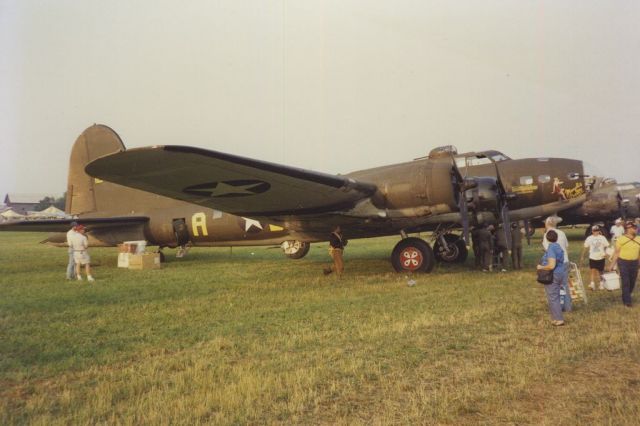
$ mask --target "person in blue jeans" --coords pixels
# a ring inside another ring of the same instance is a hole
[[[549,230],[546,234],[546,238],[549,242],[547,250],[543,256],[539,265],[537,265],[537,269],[553,270],[553,279],[552,283],[544,286],[552,319],[552,326],[564,326],[564,321],[560,290],[562,289],[565,275],[564,252],[561,246],[557,243],[558,235],[555,230]]]
[[[550,216],[545,221],[545,234],[543,237],[542,245],[546,252],[548,248],[549,242],[546,237],[546,233],[550,230],[552,230],[556,233],[558,238],[556,242],[558,243],[564,252],[563,267],[564,267],[563,290],[564,295],[561,299],[562,312],[568,312],[572,310],[572,301],[570,293],[569,285],[570,263],[568,253],[569,244],[565,233],[561,230],[557,229],[557,225],[561,219],[554,216]]]

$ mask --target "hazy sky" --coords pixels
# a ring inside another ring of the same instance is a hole
[[[513,157],[554,156],[581,158],[599,173],[621,180],[639,180],[640,120],[640,7],[639,1],[526,1],[348,1],[266,1],[208,0],[204,1],[0,0],[0,192],[61,194],[66,188],[68,158],[72,143],[92,123],[106,123],[119,133],[127,147],[163,144],[192,145],[332,173],[340,173],[413,159],[440,145],[453,144],[461,151],[495,148]]]

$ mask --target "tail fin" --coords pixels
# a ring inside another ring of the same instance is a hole
[[[107,126],[94,124],[83,132],[77,139],[72,149],[70,159],[65,211],[70,215],[80,215],[98,211],[105,207],[96,191],[96,183],[101,183],[85,173],[85,166],[90,162],[99,157],[116,152],[125,150],[124,144],[116,132]]]

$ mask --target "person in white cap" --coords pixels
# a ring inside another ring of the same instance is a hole
[[[623,219],[619,218],[615,220],[615,224],[610,228],[611,244],[613,246],[615,246],[615,241],[625,233],[625,229],[623,225]]]
[[[605,267],[606,248],[609,247],[609,243],[606,238],[602,235],[602,231],[598,225],[594,225],[592,228],[592,234],[585,240],[580,260],[580,264],[583,263],[585,252],[589,249],[589,264],[591,276],[591,281],[588,287],[592,290],[596,290],[595,281],[598,277],[600,291],[605,289],[604,288],[602,277]]]
[[[90,257],[87,251],[88,247],[88,239],[85,234],[86,231],[84,226],[80,224],[75,227],[75,232],[70,239],[71,246],[74,252],[74,259],[76,266],[76,275],[78,281],[82,281],[81,268],[84,264],[88,282],[89,280],[91,283],[94,279],[91,274],[90,261]]]
[[[68,248],[68,262],[66,274],[66,278],[69,280],[76,278],[75,269],[75,265],[73,253],[73,249],[71,245],[71,238],[75,231],[75,227],[79,224],[74,221],[70,223],[71,229],[67,232],[66,237]]]

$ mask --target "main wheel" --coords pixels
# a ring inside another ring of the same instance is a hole
[[[283,251],[286,256],[291,259],[299,259],[304,257],[309,251],[310,247],[309,243],[296,240],[287,240],[289,241],[284,241],[281,245]]]
[[[391,257],[391,261],[394,268],[397,272],[418,272],[429,273],[433,268],[435,261],[433,251],[427,242],[418,238],[411,237],[401,240],[394,248]]]
[[[468,250],[464,241],[458,235],[452,234],[443,235],[449,249],[448,252],[438,239],[433,248],[435,259],[447,263],[463,263],[466,261],[468,254]]]

